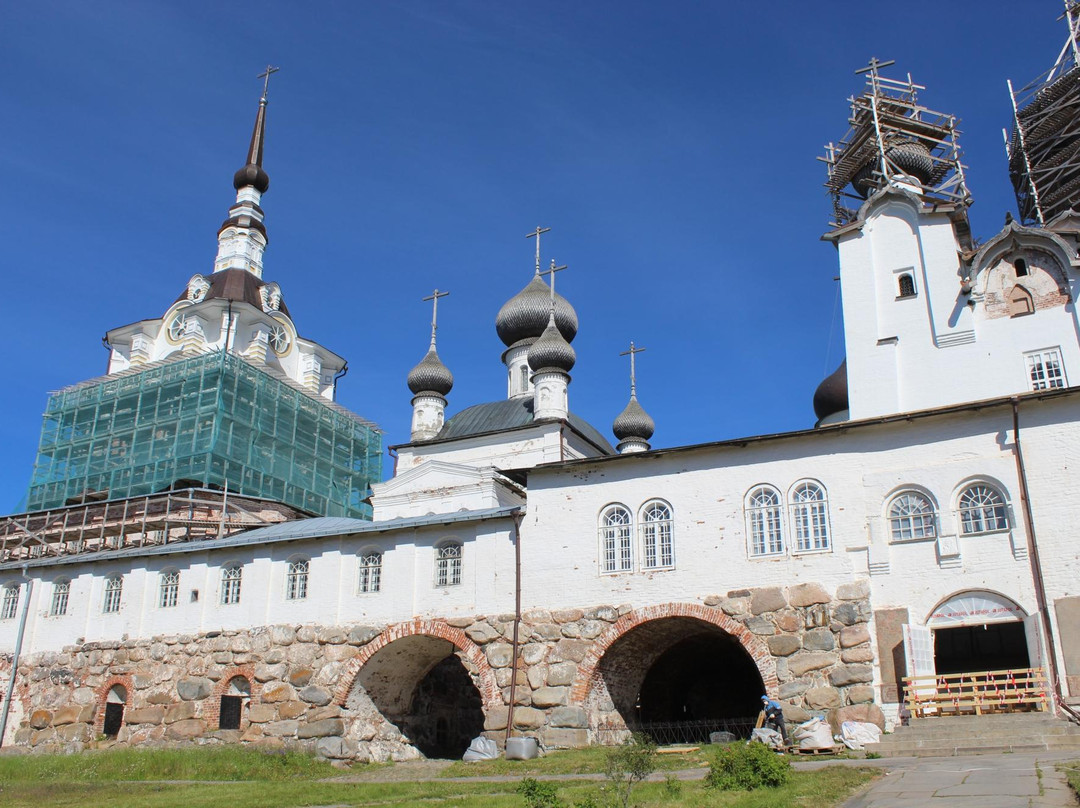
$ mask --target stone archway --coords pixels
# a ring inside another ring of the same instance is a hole
[[[774,661],[766,645],[742,625],[719,610],[699,605],[674,603],[648,607],[625,614],[598,639],[579,665],[571,699],[586,709],[595,741],[618,742],[628,730],[646,730],[662,741],[706,741],[709,732],[720,729],[749,732],[743,725],[757,716],[762,691],[775,694],[779,684]]]

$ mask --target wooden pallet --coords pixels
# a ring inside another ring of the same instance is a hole
[[[792,746],[785,750],[792,754],[804,756],[814,756],[833,755],[838,753],[841,747],[835,746],[824,748],[804,748]]]

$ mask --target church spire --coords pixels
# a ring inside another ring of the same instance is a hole
[[[214,267],[215,272],[231,269],[244,269],[261,278],[263,254],[268,241],[263,221],[263,212],[260,205],[262,195],[269,189],[269,177],[262,165],[265,139],[266,112],[269,77],[280,68],[269,66],[259,76],[264,83],[245,165],[234,174],[233,185],[237,192],[236,203],[230,208],[229,216],[218,230],[219,247]]]

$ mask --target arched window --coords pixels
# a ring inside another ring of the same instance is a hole
[[[602,512],[599,526],[601,549],[601,570],[606,573],[632,570],[631,528],[632,518],[630,513],[623,505],[611,505]]]
[[[225,730],[235,730],[240,729],[244,701],[250,698],[251,686],[247,678],[243,676],[236,676],[229,680],[225,693],[220,697],[219,716],[219,728]]]
[[[996,488],[984,483],[978,483],[965,488],[961,493],[958,500],[962,533],[968,535],[1000,531],[1009,529],[1008,511],[1004,498]]]
[[[308,591],[309,560],[301,558],[289,561],[286,580],[286,598],[290,600],[299,600],[306,599]]]
[[[223,605],[238,604],[240,600],[242,576],[242,565],[238,564],[233,564],[222,568],[221,595],[220,601]]]
[[[916,295],[914,280],[912,275],[908,273],[904,273],[899,276],[898,281],[898,297],[911,297]]]
[[[447,542],[437,546],[436,551],[435,586],[440,587],[456,586],[461,584],[462,563],[462,545],[457,542]]]
[[[890,503],[888,513],[892,541],[904,541],[936,538],[936,513],[933,505],[925,495],[915,491],[904,491],[894,497]]]
[[[1017,277],[1027,276],[1029,274],[1028,267],[1026,260],[1022,258],[1018,258],[1013,261],[1014,270]]]
[[[123,723],[124,710],[127,697],[127,691],[123,685],[116,684],[107,693],[103,726],[103,734],[108,737],[116,737]]]
[[[790,496],[792,525],[795,534],[796,550],[800,552],[828,550],[830,546],[828,527],[828,506],[825,490],[815,482],[799,482],[792,491]]]
[[[642,565],[644,569],[668,568],[674,566],[672,530],[672,512],[668,505],[660,501],[653,501],[646,504],[641,512],[640,527],[642,542]]]
[[[53,584],[52,598],[49,612],[50,616],[62,616],[67,614],[70,587],[70,579],[57,579]]]
[[[159,589],[158,604],[159,608],[171,608],[176,606],[178,602],[178,596],[180,573],[176,570],[163,570],[159,576]]]
[[[1032,294],[1022,286],[1016,285],[1009,294],[1008,310],[1011,317],[1021,316],[1034,313],[1035,309]]]
[[[359,557],[359,574],[358,593],[372,593],[380,591],[381,585],[381,575],[383,558],[382,553],[375,551],[365,551]]]
[[[3,594],[3,601],[0,607],[0,619],[7,620],[16,617],[21,585],[19,584],[10,584],[4,587]]]
[[[746,515],[750,540],[750,553],[754,556],[777,554],[784,552],[780,497],[776,490],[764,485],[753,490],[747,498]]]
[[[103,608],[103,613],[119,613],[121,601],[123,584],[123,576],[119,574],[114,574],[106,577],[105,582]]]

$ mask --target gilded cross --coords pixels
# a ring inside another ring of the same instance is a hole
[[[526,235],[527,238],[536,238],[535,272],[538,276],[540,273],[540,258],[541,254],[540,249],[540,237],[542,233],[549,232],[551,228],[543,228],[537,225],[536,230]]]
[[[441,291],[436,288],[431,295],[423,298],[424,302],[429,301],[433,301],[433,312],[431,326],[431,346],[434,347],[436,340],[437,318],[437,307],[438,299],[449,295],[449,291]]]
[[[631,341],[629,350],[625,352],[621,352],[619,356],[630,356],[631,395],[631,397],[636,398],[636,370],[635,355],[646,350],[645,348],[641,348],[635,347],[634,341]]]
[[[278,72],[280,68],[267,65],[266,70],[258,75],[257,78],[264,78],[264,86],[261,100],[264,104],[267,100],[268,84],[269,78],[273,73]]]

